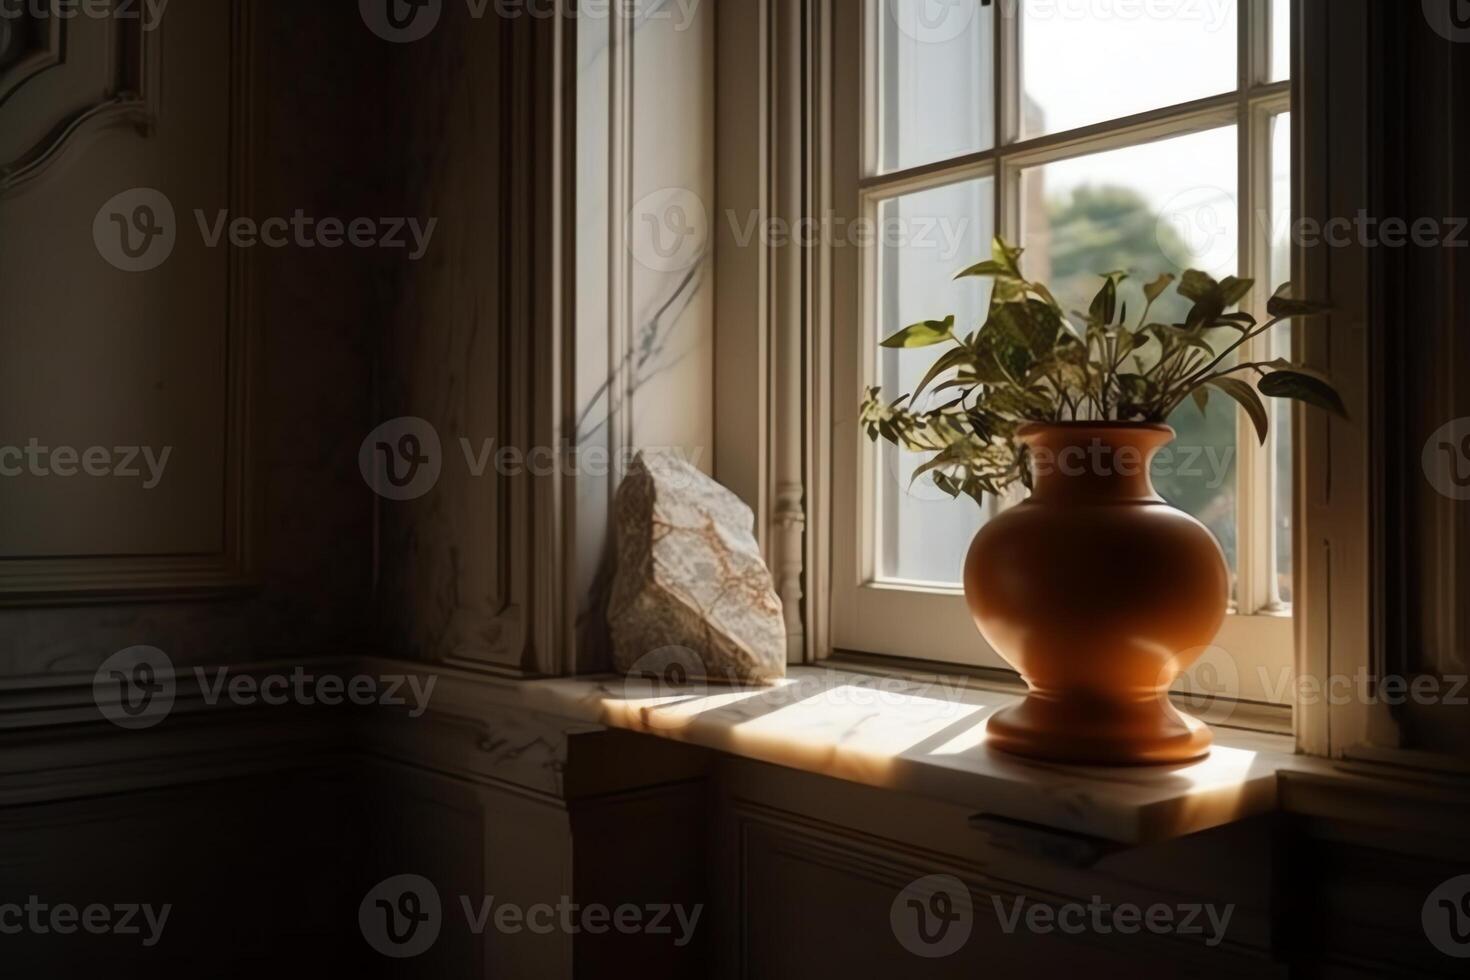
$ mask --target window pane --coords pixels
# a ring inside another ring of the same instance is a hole
[[[1237,0],[1203,3],[1198,0],[1153,0],[1141,4],[1056,1],[1043,3],[1025,2],[1022,22],[1023,136],[1030,137],[1059,132],[1237,89]]]
[[[1293,601],[1293,565],[1292,532],[1294,467],[1293,456],[1292,410],[1288,403],[1272,399],[1272,405],[1276,460],[1275,513],[1276,563],[1279,599],[1288,603]],[[1291,115],[1286,113],[1274,117],[1272,130],[1271,245],[1271,292],[1291,279],[1291,236],[1292,204],[1291,169]],[[1292,329],[1290,321],[1273,330],[1273,357],[1290,358],[1292,353]]]
[[[976,279],[954,282],[955,273],[988,253],[993,231],[993,179],[983,177],[880,202],[877,279],[875,343],[911,323],[953,315],[965,331],[976,329],[987,315],[990,283]],[[926,478],[911,483],[911,474],[928,456],[901,451],[884,442],[878,455],[877,490],[877,575],[880,580],[918,582],[959,586],[969,543],[983,522],[981,510],[967,498],[949,499]],[[944,348],[879,352],[877,380],[890,400],[912,391]]]
[[[868,0],[877,10],[878,79],[877,164],[880,172],[894,172],[992,148],[993,144],[993,9],[979,0]]]
[[[1100,273],[1125,269],[1133,276],[1122,289],[1132,323],[1145,307],[1141,285],[1164,273],[1200,268],[1218,277],[1235,273],[1239,236],[1236,128],[1228,127],[1035,167],[1023,173],[1024,268],[1029,278],[1048,281],[1065,310],[1087,310],[1101,282]],[[1236,553],[1236,409],[1226,398],[1212,398],[1205,414],[1189,402],[1169,420],[1179,437],[1155,468],[1156,486],[1168,500],[1200,519],[1216,534],[1234,570]],[[1151,321],[1181,322],[1190,306],[1172,291],[1153,307]]]
[[[1291,72],[1291,7],[1290,0],[1272,0],[1271,49],[1271,81],[1289,80]]]

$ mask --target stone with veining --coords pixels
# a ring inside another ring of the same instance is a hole
[[[672,452],[639,452],[618,492],[616,507],[617,566],[608,611],[616,666],[623,674],[638,670],[651,659],[665,661],[670,648],[691,653],[678,659],[703,680],[734,683],[769,682],[785,676],[786,634],[781,602],[754,535],[754,514],[737,496]]]

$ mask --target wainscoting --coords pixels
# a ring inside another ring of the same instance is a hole
[[[1081,968],[1103,977],[1150,975],[1211,977],[1453,975],[1452,963],[1428,944],[1417,911],[1438,883],[1470,869],[1470,853],[1454,837],[1454,814],[1425,811],[1411,847],[1404,847],[1383,784],[1361,783],[1351,804],[1320,786],[1295,786],[1285,811],[1180,839],[1137,848],[1036,850],[989,831],[968,808],[714,753],[659,738],[611,730],[514,706],[513,683],[450,671],[442,675],[430,711],[416,719],[395,708],[200,708],[141,733],[78,720],[77,708],[35,692],[6,694],[0,791],[0,902],[169,904],[170,917],[156,947],[125,936],[6,936],[7,961],[29,977],[106,962],[121,976],[174,975],[205,962],[214,976],[258,976],[271,969],[411,977],[619,977],[632,964],[651,977],[1026,976]],[[1224,936],[1035,931],[1011,923],[1018,909],[1091,904],[1230,908]],[[475,916],[491,898],[494,906],[668,906],[697,911],[690,942],[665,933],[476,927]],[[410,874],[430,883],[442,908],[438,937],[416,958],[392,959],[375,951],[358,910],[380,882]],[[927,959],[905,944],[906,888],[937,874],[962,882],[970,898],[965,938],[948,956]],[[364,667],[344,660],[315,669],[347,675]]]

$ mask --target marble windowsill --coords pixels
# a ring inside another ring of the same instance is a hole
[[[1034,763],[997,753],[985,745],[986,719],[1015,695],[973,690],[952,679],[919,680],[869,675],[822,667],[799,667],[780,685],[768,688],[692,687],[686,690],[649,690],[648,683],[609,676],[515,683],[516,701],[531,710],[678,741],[754,760],[955,803],[983,815],[1126,844],[1148,843],[1202,831],[1273,811],[1278,806],[1278,775],[1285,770],[1316,771],[1322,763],[1296,754],[1290,738],[1216,729],[1216,746],[1207,760],[1183,767],[1112,769]]]

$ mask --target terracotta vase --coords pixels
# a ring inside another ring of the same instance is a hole
[[[1167,689],[1216,637],[1228,609],[1229,571],[1219,544],[1200,522],[1162,501],[1148,476],[1152,457],[1175,437],[1165,425],[1106,423],[1035,423],[1022,427],[1017,437],[1030,448],[1035,479],[1031,498],[986,523],[973,542],[965,567],[965,592],[975,621],[984,638],[1027,682],[1031,692],[1023,702],[998,712],[988,723],[987,745],[1008,752],[1049,761],[1105,765],[1177,764],[1207,756],[1212,736],[1204,724],[1177,711],[1168,700]]]

